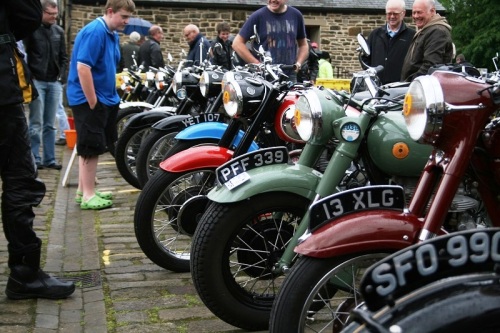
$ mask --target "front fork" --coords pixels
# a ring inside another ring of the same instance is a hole
[[[329,162],[321,180],[316,190],[316,195],[311,204],[311,205],[322,198],[339,191],[338,187],[345,175],[346,170],[348,170],[352,162],[356,157],[361,140],[355,143],[342,141],[336,148]],[[298,226],[292,238],[286,247],[280,259],[273,268],[273,274],[280,275],[286,273],[291,266],[292,262],[296,255],[294,249],[297,244],[300,237],[308,230],[310,217],[310,210],[308,209]]]

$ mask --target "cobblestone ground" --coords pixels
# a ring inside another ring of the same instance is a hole
[[[50,274],[75,281],[77,285],[75,293],[67,300],[33,300],[11,301],[6,298],[4,291],[8,275],[6,241],[2,232],[0,236],[0,333],[87,332],[91,333],[168,332],[245,332],[218,319],[206,308],[197,295],[189,273],[176,273],[165,270],[152,263],[142,252],[137,243],[134,233],[132,216],[139,191],[124,181],[117,170],[114,160],[110,154],[101,156],[98,169],[98,189],[114,191],[115,195],[113,208],[100,211],[82,211],[74,201],[77,182],[77,168],[76,163],[70,170],[67,186],[63,187],[61,182],[72,152],[66,147],[57,146],[57,153],[64,166],[62,171],[40,169],[39,176],[47,185],[47,193],[41,205],[35,208],[36,216],[34,227],[44,245],[43,258],[44,270]]]

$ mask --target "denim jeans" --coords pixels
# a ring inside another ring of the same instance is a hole
[[[35,86],[40,96],[29,104],[30,113],[29,116],[29,132],[31,143],[31,148],[37,164],[49,165],[55,163],[55,138],[56,134],[55,121],[57,111],[62,95],[62,84],[59,82],[50,82],[34,80]],[[40,155],[40,146],[43,145],[43,160]]]
[[[70,128],[67,116],[65,109],[63,105],[63,102],[62,93],[61,96],[56,115],[59,131],[59,138],[63,139],[67,138],[64,131],[70,129]]]

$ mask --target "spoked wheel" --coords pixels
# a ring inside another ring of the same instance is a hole
[[[129,119],[131,117],[136,114],[141,112],[144,111],[144,108],[134,107],[129,107],[131,108],[119,109],[116,120],[117,138],[118,139],[121,135],[124,129],[125,125],[125,124]],[[115,155],[116,142],[112,142],[108,148],[111,155],[114,157]]]
[[[277,296],[270,316],[270,332],[276,333],[281,332],[341,332],[350,319],[351,310],[360,305],[363,301],[359,290],[361,279],[366,269],[391,253],[382,251],[380,253],[356,254],[342,257],[324,258],[301,257],[292,268]]]
[[[220,318],[230,324],[248,330],[265,330],[268,326],[271,307],[284,278],[281,274],[275,273],[273,268],[280,258],[295,232],[309,204],[309,199],[287,192],[273,192],[260,194],[240,202],[227,204],[211,203],[198,225],[193,240],[191,269],[194,283],[198,293],[207,307]]]
[[[176,130],[168,132],[152,129],[148,136],[142,142],[137,156],[136,173],[140,188],[143,188],[152,175],[153,176],[159,168],[159,164],[165,159],[166,154],[176,141],[175,137],[179,131]]]
[[[115,154],[115,158],[118,170],[124,179],[131,185],[137,188],[141,188],[136,173],[136,162],[138,153],[142,142],[148,135],[151,131],[151,127],[144,127],[146,128],[136,129],[126,128],[118,140],[116,145]]]
[[[206,194],[213,188],[215,181],[215,169],[201,169],[182,173],[171,173],[160,170],[148,181],[138,198],[136,206],[134,220],[135,232],[139,245],[148,258],[161,267],[177,272],[189,272],[190,259],[191,239],[200,217],[205,210],[207,203]]]

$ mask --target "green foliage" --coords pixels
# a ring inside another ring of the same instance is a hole
[[[477,67],[489,68],[489,71],[494,70],[492,59],[500,49],[500,35],[497,28],[500,24],[500,6],[497,0],[441,0],[439,1],[446,9],[446,18],[452,27],[452,36],[456,49],[457,54],[463,53],[468,61],[469,61]]]

